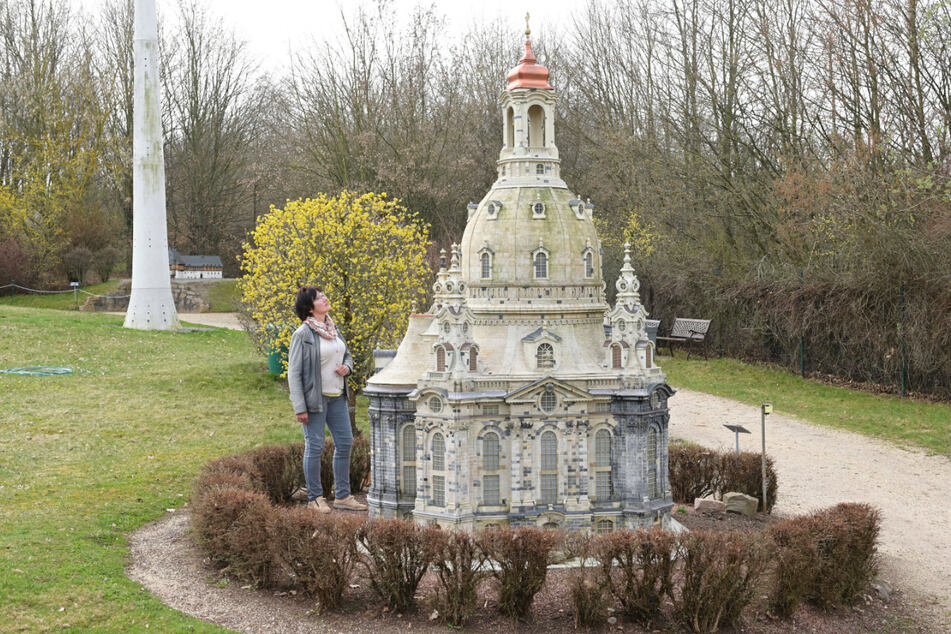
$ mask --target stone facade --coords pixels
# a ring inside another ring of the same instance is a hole
[[[471,529],[497,525],[528,525],[602,531],[667,523],[672,505],[668,484],[668,399],[673,393],[656,362],[628,252],[617,285],[617,303],[612,309],[605,302],[600,243],[592,220],[593,206],[568,190],[559,173],[560,162],[553,133],[555,94],[548,82],[548,70],[537,64],[527,39],[525,55],[510,73],[502,96],[503,138],[496,183],[479,204],[471,206],[463,240],[446,254],[434,285],[434,303],[426,313],[414,314],[396,354],[369,382],[372,476],[368,500],[372,514]]]

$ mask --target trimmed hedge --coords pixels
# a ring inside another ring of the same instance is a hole
[[[669,477],[671,493],[675,502],[690,504],[697,498],[712,496],[722,497],[724,493],[736,491],[755,497],[759,500],[759,510],[763,512],[762,489],[762,466],[761,453],[742,452],[738,455],[730,450],[721,452],[690,443],[672,442],[669,446]],[[772,458],[766,456],[767,480],[767,505],[764,512],[770,513],[776,502],[778,490],[777,476]]]
[[[770,598],[771,608],[777,615],[785,618],[791,615],[802,599],[824,608],[849,604],[867,591],[878,570],[877,544],[881,520],[879,512],[867,504],[845,503],[804,516],[792,518],[769,528],[769,534],[776,547],[776,570]]]
[[[736,624],[757,594],[767,595],[772,614],[787,618],[803,600],[825,608],[849,603],[866,592],[877,570],[876,546],[880,527],[880,513],[866,504],[845,504],[778,523],[758,537],[736,533],[699,531],[675,535],[660,530],[620,531],[603,535],[568,535],[531,528],[498,528],[470,534],[399,520],[380,520],[339,513],[320,515],[299,506],[279,505],[301,484],[301,444],[287,447],[267,447],[209,462],[196,479],[191,504],[193,534],[212,562],[228,575],[258,587],[300,591],[315,599],[319,611],[337,609],[360,568],[380,601],[398,611],[410,610],[417,602],[416,592],[427,569],[433,569],[436,583],[428,601],[448,625],[461,628],[478,608],[480,583],[488,574],[496,578],[499,611],[512,618],[528,617],[536,593],[544,586],[549,565],[565,558],[579,558],[583,565],[571,574],[564,601],[573,607],[576,626],[602,624],[612,604],[633,621],[663,628],[675,623],[701,633]],[[701,465],[714,463],[707,454],[698,453]]]

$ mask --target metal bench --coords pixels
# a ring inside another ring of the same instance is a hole
[[[687,358],[689,359],[693,348],[700,348],[705,359],[707,359],[707,344],[706,335],[710,326],[711,320],[684,318],[676,318],[667,337],[657,337],[658,342],[666,342],[672,357],[674,343],[681,345],[687,349]]]

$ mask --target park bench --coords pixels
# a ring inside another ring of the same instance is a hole
[[[667,337],[657,337],[658,346],[663,345],[659,342],[666,342],[670,351],[671,356],[673,356],[673,345],[678,344],[687,349],[688,360],[693,348],[701,348],[705,360],[707,356],[707,344],[706,335],[710,326],[711,320],[683,318],[676,318]]]

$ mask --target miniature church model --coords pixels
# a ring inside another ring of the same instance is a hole
[[[470,530],[504,525],[603,531],[666,524],[672,505],[668,484],[668,398],[672,395],[645,330],[646,313],[637,294],[639,286],[627,250],[617,284],[616,305],[610,309],[605,300],[599,241],[592,218],[593,205],[572,194],[561,177],[553,123],[556,94],[548,81],[549,71],[536,61],[526,29],[525,54],[509,75],[502,97],[503,137],[496,182],[478,205],[471,205],[462,242],[445,254],[434,287],[434,303],[426,313],[411,315],[405,336],[391,361],[368,382],[372,475],[368,499],[371,514]]]

